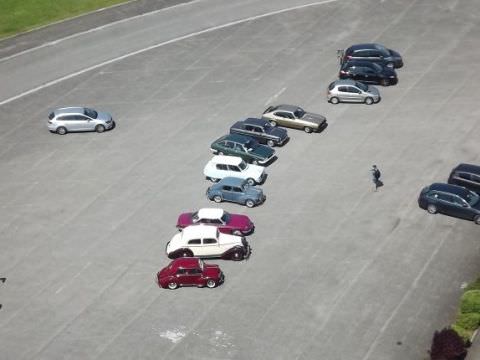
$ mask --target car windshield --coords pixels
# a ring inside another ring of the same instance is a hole
[[[380,44],[376,44],[375,47],[379,50],[381,51],[384,56],[389,56],[390,54],[389,50],[384,46]]]
[[[355,82],[355,86],[357,87],[363,91],[367,91],[368,89],[368,85],[358,82]]]
[[[470,206],[473,206],[477,204],[480,198],[480,196],[473,192],[471,192],[469,191],[464,197],[467,202],[468,202]]]
[[[382,71],[382,66],[376,63],[371,63],[371,64],[375,70],[376,71],[378,72]]]
[[[228,212],[224,211],[224,213],[222,217],[221,218],[222,222],[226,224],[228,224],[228,223],[230,219],[230,214]]]
[[[302,118],[304,116],[305,112],[302,108],[298,107],[295,111],[294,114],[296,118]]]
[[[249,141],[245,143],[245,147],[247,150],[249,152],[253,150],[257,147],[258,143],[254,140],[253,139],[249,140]]]
[[[98,114],[95,110],[87,108],[84,109],[84,114],[89,117],[93,119],[96,119],[98,115]]]
[[[239,167],[241,170],[245,170],[247,166],[247,163],[246,162],[242,160],[240,164],[239,163]]]

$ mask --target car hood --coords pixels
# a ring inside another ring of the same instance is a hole
[[[272,127],[269,132],[269,134],[277,137],[280,139],[285,139],[287,136],[287,130],[279,127]]]
[[[97,120],[99,120],[108,121],[112,119],[112,117],[109,113],[103,112],[97,112]]]
[[[218,278],[221,272],[220,268],[218,265],[214,264],[204,264],[203,273],[204,276],[214,278]]]
[[[255,155],[261,158],[266,159],[272,157],[275,152],[276,151],[267,146],[258,144],[258,145],[253,148],[250,152],[250,153]]]
[[[392,58],[399,60],[403,59],[402,58],[400,54],[394,50],[390,49],[388,49]]]
[[[253,224],[249,218],[249,217],[244,215],[238,214],[233,215],[231,214],[229,225],[236,228],[245,229],[250,229],[253,225]]]
[[[302,118],[302,120],[311,122],[319,125],[323,123],[327,119],[323,116],[318,114],[306,112]]]
[[[182,228],[192,224],[192,213],[181,213],[183,214],[179,215],[177,222],[177,227],[181,227]]]
[[[245,173],[246,173],[248,178],[251,177],[255,179],[257,179],[262,176],[265,171],[265,168],[262,166],[252,164],[248,164],[246,170],[245,168]]]
[[[247,195],[252,196],[256,198],[260,198],[263,196],[263,192],[261,189],[254,186],[252,186],[246,185],[244,190]]]
[[[218,243],[221,245],[243,245],[241,236],[232,235],[223,233],[219,233]]]
[[[162,269],[158,272],[158,277],[159,279],[170,275],[170,273],[167,267]]]
[[[172,251],[176,250],[182,243],[182,234],[181,232],[177,232],[179,233],[175,234],[167,245],[166,249],[167,253],[170,253]]]
[[[396,71],[395,70],[391,68],[385,67],[383,71],[383,74],[390,77],[391,76],[397,77]]]

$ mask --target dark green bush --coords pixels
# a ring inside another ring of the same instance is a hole
[[[452,327],[453,330],[461,337],[464,342],[466,347],[468,347],[471,345],[471,341],[470,340],[473,335],[473,332],[475,331],[469,330],[468,330],[456,324],[455,323]]]
[[[480,290],[480,277],[473,282],[469,284],[468,285],[465,290],[465,291],[476,290]]]
[[[457,318],[455,325],[457,325],[467,330],[475,331],[480,325],[480,313],[460,313]]]
[[[467,291],[462,295],[460,307],[460,312],[463,313],[480,313],[480,290],[471,290]]]

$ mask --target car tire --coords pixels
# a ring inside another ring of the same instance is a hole
[[[100,124],[101,125],[97,125],[95,128],[95,131],[98,133],[103,133],[105,130],[105,126],[104,126]]]
[[[216,194],[213,198],[213,201],[217,203],[221,203],[223,199],[222,198],[221,196],[217,195]]]
[[[208,279],[206,283],[206,285],[208,288],[212,288],[216,287],[217,284],[215,280],[211,279]]]
[[[331,103],[333,104],[337,104],[339,103],[339,99],[336,97],[332,97],[330,100]]]
[[[276,127],[277,125],[276,121],[271,120],[270,122],[271,126]]]
[[[243,251],[237,249],[233,251],[231,256],[231,260],[236,261],[240,261],[244,259],[244,256]]]
[[[480,215],[476,215],[478,216],[475,216],[474,221],[475,224],[480,225]]]
[[[246,199],[245,205],[250,208],[253,208],[255,205],[254,201],[250,199],[248,199],[247,201]]]
[[[169,282],[167,286],[170,290],[174,290],[178,288],[178,284],[175,282]]]
[[[312,131],[312,128],[307,126],[307,127],[304,128],[304,131],[307,133],[312,133],[313,129]]]
[[[252,186],[256,184],[255,180],[251,178],[248,178],[247,181],[248,184]]]
[[[56,133],[60,135],[64,135],[67,134],[67,129],[65,127],[61,126],[62,127],[58,127],[56,130]]]
[[[232,234],[237,236],[241,236],[243,235],[241,231],[239,230],[234,230],[232,233]]]
[[[372,105],[374,101],[373,98],[369,97],[368,96],[365,100],[365,104],[368,105]]]
[[[435,205],[431,204],[430,203],[427,207],[427,209],[428,213],[432,214],[436,214],[437,212],[437,207]]]
[[[272,140],[267,140],[267,144],[269,147],[273,147],[275,146],[275,142]]]
[[[390,85],[390,81],[386,79],[384,79],[381,81],[381,85],[384,86],[388,86]]]

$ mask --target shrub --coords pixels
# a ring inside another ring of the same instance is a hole
[[[477,278],[475,281],[469,284],[468,285],[465,290],[465,291],[476,290],[480,290],[480,278]]]
[[[473,335],[473,333],[474,331],[467,329],[466,329],[461,326],[457,324],[453,324],[452,328],[462,339],[464,341],[465,347],[469,347],[471,345],[471,341],[470,340]]]
[[[431,360],[464,360],[466,356],[467,352],[464,341],[462,339],[455,330],[449,328],[445,328],[440,331],[436,331],[433,337],[430,355]]]
[[[462,296],[461,300],[460,311],[462,313],[480,313],[480,290],[470,290],[465,292]]]
[[[459,313],[457,317],[455,324],[465,329],[473,331],[477,329],[480,325],[480,313]]]

